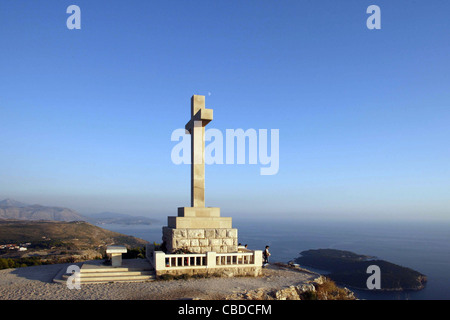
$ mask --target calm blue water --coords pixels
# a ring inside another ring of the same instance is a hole
[[[250,249],[264,249],[265,245],[269,245],[272,254],[271,261],[287,262],[297,257],[302,250],[324,248],[331,248],[352,251],[356,253],[370,255],[419,271],[428,277],[426,288],[420,291],[412,292],[390,293],[354,290],[358,297],[362,299],[446,299],[450,299],[450,223],[412,222],[405,223],[399,222],[395,223],[329,222],[272,221],[250,222],[233,218],[233,227],[238,228],[239,240],[242,244],[248,244]],[[103,225],[107,229],[138,237],[153,242],[161,243],[161,225],[144,226]]]

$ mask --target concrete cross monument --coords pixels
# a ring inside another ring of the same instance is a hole
[[[204,159],[205,147],[205,127],[209,122],[213,120],[213,109],[205,109],[205,96],[195,95],[191,99],[191,118],[185,127],[186,131],[191,135],[191,207],[182,207],[178,208],[178,216],[168,216],[168,226],[163,228],[163,241],[168,252],[175,252],[178,250],[182,250],[194,253],[219,252],[237,252],[237,229],[232,229],[232,221],[231,217],[220,217],[220,207],[205,207],[205,163]]]
[[[185,125],[186,132],[191,135],[191,207],[205,207],[205,165],[204,161],[205,143],[205,127],[213,118],[213,109],[205,109],[205,100],[204,96],[194,95],[191,99],[191,120]]]

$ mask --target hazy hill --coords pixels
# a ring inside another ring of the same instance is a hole
[[[36,221],[40,220],[55,221],[86,221],[93,224],[121,224],[130,225],[134,224],[149,225],[157,221],[156,220],[140,216],[134,216],[126,214],[110,212],[105,212],[87,215],[83,215],[74,210],[68,208],[44,206],[36,204],[34,205],[30,205],[11,199],[6,199],[1,201],[0,202],[0,220],[4,219],[21,220],[27,220]]]
[[[51,241],[59,245],[66,245],[80,249],[89,249],[114,244],[121,245],[125,245],[129,247],[135,247],[144,245],[147,241],[134,237],[107,230],[83,221],[69,222],[43,221],[22,221],[0,220],[0,244],[29,242],[33,243],[47,241]]]
[[[17,201],[7,198],[9,199],[7,199],[0,201],[0,208],[9,207],[25,207],[29,205],[18,201]]]
[[[64,221],[86,221],[87,218],[75,211],[71,209],[60,207],[51,207],[39,205],[29,205],[10,199],[6,199],[0,202],[0,219],[27,220],[41,220]]]

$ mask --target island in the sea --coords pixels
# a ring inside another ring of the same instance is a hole
[[[338,283],[357,289],[367,289],[366,283],[369,276],[366,269],[371,265],[375,265],[379,267],[381,271],[381,290],[388,291],[417,290],[423,289],[427,280],[426,276],[417,271],[382,260],[370,256],[357,254],[352,252],[333,249],[319,249],[315,250],[309,250],[301,252],[301,256],[295,259],[295,262],[303,266],[306,266],[330,272],[326,276]]]

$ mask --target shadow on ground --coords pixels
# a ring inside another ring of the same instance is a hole
[[[38,266],[34,266],[17,268],[10,273],[18,277],[42,282],[47,283],[52,283],[54,279],[61,270],[67,270],[68,265],[69,266],[74,264],[69,263],[65,264],[46,265]],[[74,263],[79,266],[81,264]]]

